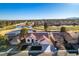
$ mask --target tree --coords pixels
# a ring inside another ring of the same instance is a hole
[[[65,27],[61,27],[60,32],[66,32],[66,28]]]
[[[44,22],[44,30],[47,31],[48,26],[46,22]]]
[[[25,36],[28,32],[28,28],[22,28],[20,32],[20,37],[24,37],[24,34]]]
[[[4,36],[0,35],[0,52],[7,50],[8,47],[7,36]]]
[[[74,23],[71,25],[75,26],[78,24]]]
[[[3,35],[5,36],[0,35],[0,43],[5,44],[7,39],[7,36]]]

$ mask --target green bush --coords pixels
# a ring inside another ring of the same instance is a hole
[[[60,32],[66,32],[66,30],[67,32],[66,27],[61,27]]]
[[[8,46],[7,45],[7,36],[4,36],[0,35],[0,52],[5,51],[6,50]]]

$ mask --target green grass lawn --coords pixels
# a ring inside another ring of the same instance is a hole
[[[78,31],[79,33],[79,26],[65,26],[63,27],[67,27],[65,28],[69,31],[73,31],[77,32]],[[48,26],[48,31],[60,31],[60,29],[62,26]],[[44,26],[36,26],[38,27],[34,27],[34,29],[42,31],[44,31]]]

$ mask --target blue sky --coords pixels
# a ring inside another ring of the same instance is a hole
[[[64,18],[75,17],[79,17],[79,4],[75,3],[0,3],[0,19],[4,19],[9,20],[10,18],[10,20],[25,19],[53,19],[53,18],[57,19]]]

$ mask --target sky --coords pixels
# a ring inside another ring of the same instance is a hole
[[[30,19],[59,19],[64,18],[62,19],[66,18],[75,17],[79,17],[79,4],[77,3],[0,3],[0,19],[5,20],[3,19],[8,20],[16,20],[21,19],[21,20],[25,19],[29,20]]]

